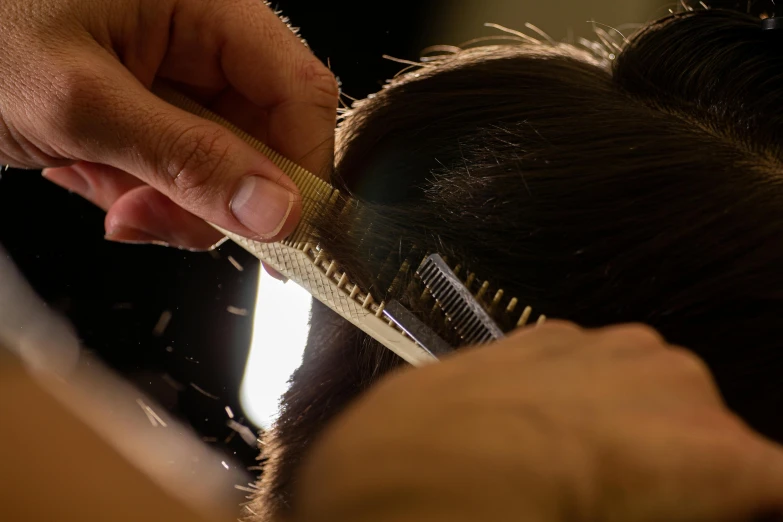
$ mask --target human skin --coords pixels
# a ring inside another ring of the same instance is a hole
[[[304,167],[325,174],[332,161],[338,86],[332,74],[269,7],[257,0],[128,0],[4,0],[0,6],[0,25],[4,39],[0,51],[0,162],[16,167],[45,169],[46,178],[82,195],[107,211],[105,223],[107,238],[124,241],[157,241],[189,248],[207,248],[221,238],[204,220],[242,235],[268,241],[278,240],[292,231],[301,214],[297,189],[287,176],[261,154],[223,128],[170,106],[149,91],[155,81],[166,81]]]
[[[744,422],[727,409],[705,364],[692,352],[667,344],[653,329],[635,324],[588,331],[567,323],[553,323],[545,327],[521,331],[496,344],[468,350],[429,367],[402,371],[378,384],[327,429],[302,468],[295,521],[457,522],[474,520],[558,522],[573,521],[635,522],[672,521],[732,521],[753,519],[756,515],[783,512],[783,449],[752,431]]]

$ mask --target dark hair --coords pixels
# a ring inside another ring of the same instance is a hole
[[[779,352],[783,318],[783,115],[778,103],[783,93],[783,31],[762,31],[758,14],[714,9],[678,13],[647,25],[628,42],[596,54],[563,44],[486,47],[462,52],[400,77],[375,96],[359,104],[341,128],[335,179],[362,204],[345,216],[325,215],[318,227],[324,245],[360,284],[382,297],[394,296],[415,309],[418,297],[407,284],[390,287],[400,263],[413,252],[440,251],[541,313],[591,327],[623,322],[642,322],[657,328],[669,341],[693,349],[710,365],[728,405],[763,434],[783,441],[783,357]],[[402,364],[398,358],[322,306],[314,306],[307,356],[283,399],[281,416],[266,448],[270,461],[256,508],[282,516],[290,509],[297,465],[321,427],[384,373]]]

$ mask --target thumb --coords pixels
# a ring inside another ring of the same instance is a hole
[[[110,165],[131,174],[155,188],[183,208],[204,219],[243,236],[270,241],[281,239],[294,230],[301,213],[301,204],[297,187],[273,162],[223,126],[198,117],[168,104],[150,92],[129,72],[106,53],[99,61],[93,55],[81,61],[79,71],[68,75],[64,113],[58,118],[67,141],[68,153],[75,159]]]

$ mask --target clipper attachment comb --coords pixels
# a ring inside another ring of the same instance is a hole
[[[503,332],[475,298],[449,267],[439,254],[432,254],[423,261],[416,273],[430,292],[446,316],[451,325],[466,344],[481,344],[504,337]]]

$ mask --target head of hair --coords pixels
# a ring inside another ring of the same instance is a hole
[[[381,92],[357,105],[341,126],[334,181],[360,203],[352,212],[324,215],[317,225],[322,244],[362,287],[418,310],[419,295],[410,284],[394,284],[400,264],[414,253],[441,252],[542,314],[590,327],[637,321],[655,327],[670,342],[694,350],[710,366],[727,404],[753,427],[773,439],[783,440],[783,386],[783,356],[780,352],[783,311],[783,113],[777,104],[783,92],[783,31],[762,31],[759,15],[744,9],[686,10],[648,24],[627,41],[583,51],[572,45],[524,42],[516,46],[480,47],[438,59],[389,83]],[[255,509],[283,518],[292,506],[297,466],[321,428],[377,379],[402,363],[396,356],[321,305],[315,304],[306,356],[282,402],[281,416],[266,446],[269,462]],[[507,331],[512,322],[496,316]],[[442,324],[430,322],[443,336]]]

